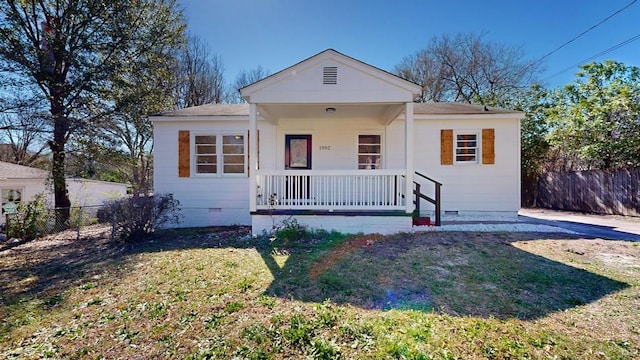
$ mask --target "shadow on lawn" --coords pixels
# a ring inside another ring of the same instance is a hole
[[[510,243],[517,241],[530,241],[544,239],[567,239],[566,235],[522,233],[441,233],[405,234],[385,237],[377,236],[360,236],[349,238],[331,249],[319,254],[302,247],[290,247],[288,257],[282,269],[275,260],[279,252],[264,247],[260,252],[275,279],[266,292],[271,295],[313,302],[321,302],[327,299],[339,304],[347,304],[370,309],[410,309],[422,311],[433,311],[461,316],[533,319],[598,300],[602,297],[625,288],[629,285],[521,250]]]
[[[0,311],[3,305],[18,303],[33,296],[44,299],[45,303],[55,303],[62,293],[94,276],[106,277],[105,270],[127,264],[130,260],[130,256],[141,253],[197,248],[254,247],[248,241],[238,242],[237,239],[248,234],[248,227],[225,227],[219,228],[186,229],[163,231],[149,241],[128,244],[118,240],[109,239],[110,227],[93,237],[76,240],[76,232],[62,233],[49,237],[0,248]]]
[[[311,302],[321,302],[327,299],[339,304],[348,304],[369,309],[409,309],[440,312],[454,315],[530,319],[595,301],[602,297],[625,288],[627,284],[553,261],[521,250],[510,244],[515,241],[571,238],[564,235],[513,233],[445,233],[403,234],[391,236],[358,236],[334,240],[329,244],[314,240],[288,244],[272,242],[265,238],[247,239],[247,228],[234,228],[167,231],[159,235],[154,241],[128,245],[110,240],[64,241],[49,247],[17,247],[7,251],[26,252],[13,263],[5,263],[0,270],[0,307],[35,296],[53,304],[58,295],[94,275],[109,276],[106,269],[128,263],[132,254],[196,248],[241,248],[257,250],[275,279],[264,292],[270,295]]]

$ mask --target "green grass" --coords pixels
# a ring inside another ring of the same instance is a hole
[[[301,358],[327,359],[350,358],[373,359],[401,358],[412,359],[564,359],[634,359],[640,357],[640,248],[637,243],[580,239],[548,234],[439,233],[357,236],[289,229],[280,237],[250,239],[243,228],[168,230],[147,243],[130,245],[111,241],[34,241],[0,253],[0,358],[135,358],[143,354],[147,358],[226,359],[235,358],[258,359]]]

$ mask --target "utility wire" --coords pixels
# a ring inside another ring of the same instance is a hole
[[[618,10],[604,19],[589,28],[573,38],[564,43],[555,49],[546,54],[535,62],[538,63],[555,53],[566,46],[584,35],[602,24],[610,19],[628,8],[638,1],[634,0],[628,4],[624,7]]]
[[[575,67],[609,53],[620,48],[625,46],[639,39],[640,39],[640,33],[626,40],[611,47],[585,59],[570,66],[545,78],[547,80],[567,71],[572,69]]]

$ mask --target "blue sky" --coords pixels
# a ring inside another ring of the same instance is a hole
[[[333,49],[390,72],[406,56],[426,47],[433,36],[463,32],[484,33],[487,40],[524,47],[528,58],[538,59],[632,2],[633,0],[441,0],[341,0],[179,0],[185,11],[189,31],[205,39],[213,51],[222,57],[225,67],[225,78],[230,83],[240,70],[250,70],[260,65],[272,72],[279,71],[328,48]],[[577,67],[566,69],[601,52],[640,34],[640,2],[636,1],[633,5],[547,58],[545,62],[546,68],[541,80],[549,87],[561,86],[573,80]],[[615,59],[629,65],[640,66],[640,38],[595,60]]]

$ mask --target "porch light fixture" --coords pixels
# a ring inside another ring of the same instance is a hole
[[[334,113],[336,112],[336,108],[334,107],[328,107],[324,110],[328,113]]]

